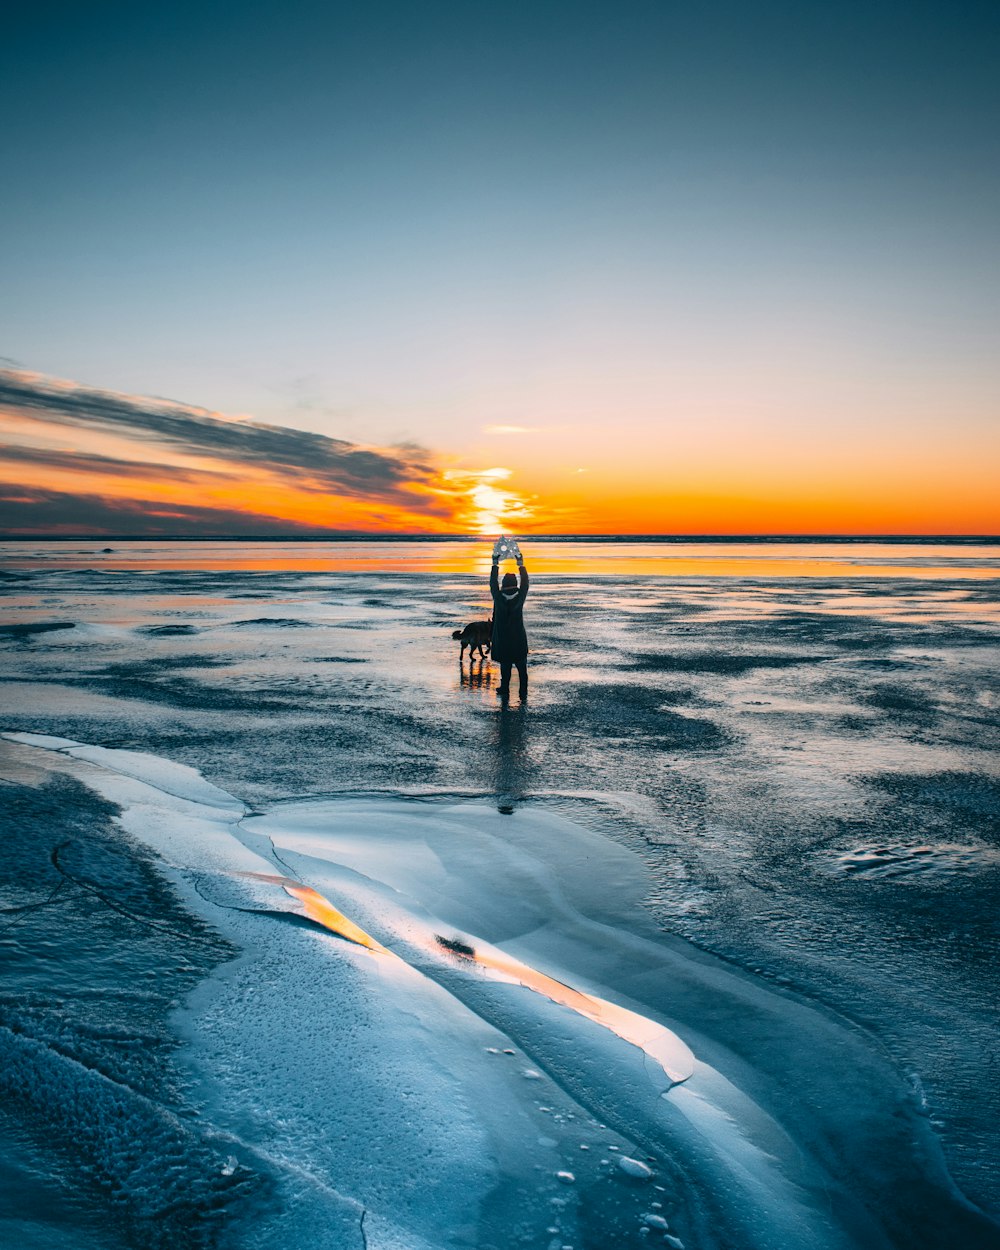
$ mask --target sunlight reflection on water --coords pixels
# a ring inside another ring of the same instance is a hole
[[[856,542],[785,543],[541,541],[524,540],[525,560],[532,572],[590,576],[635,576],[777,578],[796,577],[880,577],[988,579],[1000,577],[1000,544]],[[484,541],[342,542],[168,542],[138,541],[118,542],[111,550],[74,542],[0,543],[0,566],[12,569],[92,569],[104,572],[168,572],[180,570],[237,570],[263,572],[422,572],[488,575],[492,543]]]

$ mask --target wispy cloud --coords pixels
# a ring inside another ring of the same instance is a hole
[[[482,432],[487,435],[495,436],[528,435],[542,432],[541,428],[514,424],[493,424],[482,427]]]
[[[181,482],[192,482],[211,477],[230,480],[233,473],[200,469],[187,469],[178,465],[120,458],[73,450],[35,446],[8,445],[0,447],[0,462],[75,472],[115,474],[119,477],[148,478],[151,474]]]
[[[282,468],[323,478],[334,488],[365,492],[375,486],[426,480],[436,472],[425,451],[409,446],[404,449],[373,449],[312,432],[233,418],[171,401],[124,395],[17,371],[0,371],[0,409],[37,415],[49,423],[122,435],[137,441],[189,455],[201,454],[240,464]]]
[[[176,502],[169,503],[143,498],[118,498],[0,483],[0,530],[10,536],[48,534],[55,536],[80,534],[153,537],[160,535],[203,537],[252,534],[268,537],[305,535],[315,531],[315,527],[280,518],[247,513],[243,510],[216,508]]]
[[[449,479],[435,454],[414,444],[377,448],[302,430],[224,415],[181,403],[102,390],[22,371],[0,369],[0,522],[8,533],[58,531],[196,533],[203,525],[214,533],[265,533],[274,525],[286,532],[381,529],[438,531],[463,527],[470,515],[468,488]]]

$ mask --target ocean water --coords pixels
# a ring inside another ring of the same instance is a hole
[[[23,1246],[548,1246],[821,1246],[1000,1245],[996,983],[1000,826],[999,742],[1000,546],[993,544],[523,543],[533,583],[525,611],[531,649],[529,701],[499,708],[496,667],[460,659],[451,631],[488,614],[488,543],[106,543],[0,544],[0,795],[4,836],[0,1012],[0,1236]]]

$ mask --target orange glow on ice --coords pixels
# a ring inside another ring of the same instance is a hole
[[[637,1013],[567,985],[526,965],[501,951],[451,943],[438,937],[438,944],[456,957],[501,974],[596,1023],[637,1047],[656,1061],[674,1084],[681,1083],[692,1075],[694,1068],[694,1056],[683,1041],[663,1026]]]
[[[311,888],[286,879],[281,882],[284,890],[291,896],[299,900],[303,905],[305,915],[338,935],[377,953],[388,954],[387,949],[338,911],[327,899]]]
[[[323,896],[313,889],[291,878],[263,873],[245,872],[236,875],[281,886],[287,894],[300,902],[305,916],[343,938],[377,953],[391,954],[387,949],[341,913]]]

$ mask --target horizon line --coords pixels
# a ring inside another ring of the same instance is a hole
[[[1000,534],[920,532],[914,533],[843,533],[833,532],[811,533],[790,533],[777,531],[754,533],[683,533],[679,532],[621,533],[576,533],[521,534],[524,542],[653,542],[672,543],[695,542],[782,542],[799,543],[832,542],[858,543],[867,542],[901,543],[922,541],[989,544],[1000,543]],[[265,543],[416,542],[488,542],[492,536],[465,532],[443,533],[426,533],[418,531],[345,531],[300,534],[269,534],[239,533],[195,535],[187,534],[97,534],[84,532],[68,534],[43,533],[0,535],[0,542],[246,542]]]

